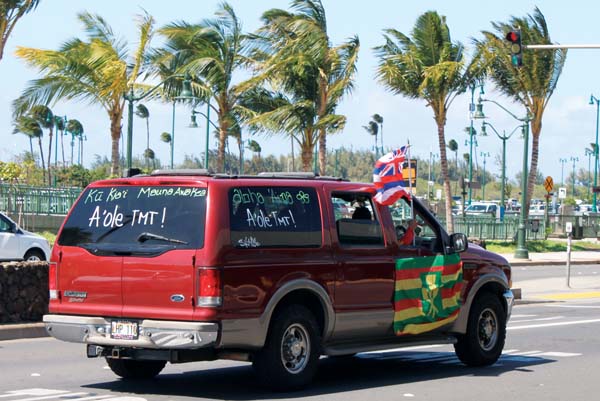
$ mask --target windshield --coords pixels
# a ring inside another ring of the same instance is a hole
[[[79,246],[86,248],[119,249],[126,248],[132,250],[148,248],[163,248],[194,249],[203,247],[207,188],[180,186],[112,186],[114,187],[87,188],[73,209],[58,238],[58,245]]]

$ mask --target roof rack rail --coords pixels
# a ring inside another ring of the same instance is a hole
[[[312,172],[261,172],[256,175],[262,178],[279,178],[300,179],[314,179],[319,176]]]
[[[205,169],[158,169],[151,172],[150,176],[211,176],[214,174],[212,171]]]

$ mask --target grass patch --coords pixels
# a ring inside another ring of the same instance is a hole
[[[543,240],[531,240],[527,242],[527,248],[529,252],[543,253],[546,252],[557,252],[566,251],[567,247],[567,241]],[[493,241],[486,241],[486,249],[496,253],[514,253],[516,249],[516,244],[511,242]],[[571,251],[596,251],[600,250],[600,244],[586,241],[572,241]]]
[[[54,243],[56,238],[56,234],[54,232],[48,231],[44,231],[35,233],[43,237],[48,241],[50,246],[52,247]]]

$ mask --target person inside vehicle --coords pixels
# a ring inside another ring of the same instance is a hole
[[[371,213],[367,207],[363,206],[357,206],[354,211],[352,217],[352,219],[360,219],[371,220]]]
[[[418,226],[417,221],[413,219],[408,222],[406,227],[402,225],[397,226],[397,230],[398,241],[400,245],[406,246],[412,244],[415,236],[415,231]]]

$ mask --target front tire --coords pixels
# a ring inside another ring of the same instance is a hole
[[[498,297],[493,294],[486,292],[477,297],[471,308],[469,316],[466,334],[459,336],[456,344],[454,345],[455,351],[459,359],[468,366],[486,366],[494,364],[499,358],[502,352],[504,346],[506,333],[506,312]]]
[[[320,350],[321,337],[318,325],[312,313],[306,308],[300,305],[292,305],[282,310],[273,317],[265,345],[254,357],[253,366],[261,384],[274,390],[280,391],[289,390],[299,390],[311,382],[316,373]]]
[[[35,249],[30,249],[25,253],[24,257],[24,261],[30,262],[45,261],[46,259],[44,254],[42,251]]]
[[[118,359],[106,358],[107,364],[114,373],[124,379],[151,379],[158,375],[166,365],[166,361],[144,360]]]

